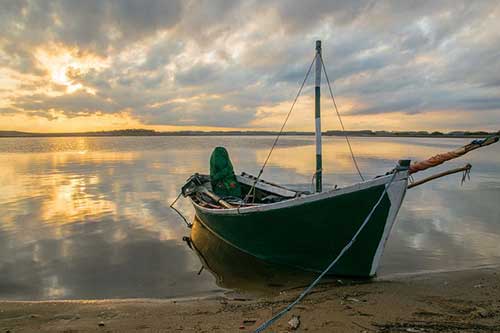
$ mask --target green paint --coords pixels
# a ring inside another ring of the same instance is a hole
[[[385,185],[380,185],[366,189],[295,206],[268,211],[239,214],[218,215],[204,212],[196,207],[196,214],[203,224],[219,237],[241,250],[266,261],[314,271],[322,271],[339,254],[341,250],[352,238],[382,193]],[[371,219],[354,244],[339,261],[329,274],[348,276],[366,277],[370,275],[372,261],[383,233],[390,207],[390,201],[386,194]]]

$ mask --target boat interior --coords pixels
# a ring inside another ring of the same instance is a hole
[[[213,192],[210,180],[210,176],[198,174],[192,176],[183,188],[183,194],[190,197],[195,203],[203,207],[215,209],[219,209],[254,206],[273,203],[287,200],[312,193],[305,191],[297,191],[259,179],[256,184],[257,177],[243,172],[242,174],[236,175],[236,179],[240,185],[242,190],[242,197],[219,197]],[[255,188],[253,192],[251,189],[255,182]],[[247,200],[243,199],[248,195]]]

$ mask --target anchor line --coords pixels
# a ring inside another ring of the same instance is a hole
[[[188,228],[192,228],[192,224],[188,222],[188,221],[184,215],[177,209],[174,206],[177,201],[178,201],[182,194],[182,192],[180,192],[178,196],[176,198],[170,205],[169,207],[175,211],[183,220]]]
[[[393,170],[393,174],[389,181],[385,187],[381,195],[361,225],[356,232],[353,237],[340,252],[337,256],[319,276],[290,304],[271,318],[259,326],[254,332],[258,333],[262,332],[293,308],[296,305],[316,286],[328,271],[330,271],[345,253],[345,252],[349,250],[359,235],[371,218],[373,214],[380,204],[399,171],[401,170],[397,167]]]

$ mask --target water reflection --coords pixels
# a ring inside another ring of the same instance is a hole
[[[434,270],[449,270],[484,266],[500,263],[500,209],[497,204],[500,200],[500,182],[488,181],[482,181],[479,174],[476,181],[465,185],[461,188],[454,183],[437,183],[424,187],[418,187],[409,191],[405,203],[402,208],[399,217],[398,225],[388,243],[381,270],[381,274]]]
[[[216,278],[217,284],[224,288],[254,295],[263,295],[276,294],[283,290],[306,285],[312,281],[316,276],[316,274],[293,269],[285,266],[270,264],[260,260],[237,249],[218,238],[205,227],[195,218],[193,224],[191,235],[191,245],[199,257],[204,267],[208,269]]]
[[[197,275],[200,265],[199,258],[180,240],[189,232],[169,206],[187,177],[195,172],[208,172],[209,155],[216,145],[227,146],[237,170],[256,174],[273,141],[273,137],[114,137],[110,138],[92,138],[0,139],[0,146],[0,298],[10,299],[95,298],[118,297],[170,297],[206,294],[222,290],[210,274]],[[425,270],[465,268],[500,263],[500,144],[470,153],[467,157],[452,163],[448,167],[460,166],[467,161],[473,162],[472,181],[461,187],[457,175],[409,190],[382,260],[380,274],[407,273]],[[421,159],[467,142],[459,139],[353,138],[353,145],[362,169],[368,177],[380,174],[393,167],[397,160],[403,158]],[[313,137],[283,137],[264,174],[265,179],[304,188],[310,188],[315,156]],[[253,275],[241,276],[236,260],[229,260],[231,271],[220,283],[224,288],[249,289],[259,293],[273,286],[289,286],[301,281],[301,274],[256,269]],[[346,184],[358,180],[342,138],[327,137],[324,141],[324,179],[327,184]],[[222,253],[211,266],[227,264],[225,248],[219,246],[208,248],[214,253]],[[190,218],[194,218],[192,208],[186,199],[178,203],[179,209]]]
[[[77,151],[22,153],[5,153],[0,155],[0,160],[6,173],[2,173],[0,199],[1,220],[0,229],[0,297],[11,299],[140,297],[172,297],[208,293],[217,288],[210,277],[200,278],[195,275],[200,263],[182,244],[181,239],[186,230],[167,206],[175,196],[183,176],[179,178],[166,167],[170,161],[180,160],[181,152],[175,149],[165,153],[137,151],[81,151],[86,147],[78,137]],[[61,141],[64,148],[68,145]]]

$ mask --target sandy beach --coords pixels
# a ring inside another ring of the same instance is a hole
[[[320,285],[302,302],[271,327],[270,332],[282,332],[293,331],[287,322],[294,316],[299,317],[300,325],[296,331],[320,332],[500,332],[500,268],[485,268],[478,270],[423,274],[409,277],[395,277],[377,280],[367,283],[355,283],[339,280],[334,283]],[[182,300],[129,299],[125,300],[87,300],[29,302],[1,301],[0,306],[0,327],[3,332],[80,332],[101,331],[105,332],[124,331],[169,332],[176,331],[199,332],[249,332],[293,300],[302,289],[286,291],[275,297],[256,299],[248,299],[237,296]]]

